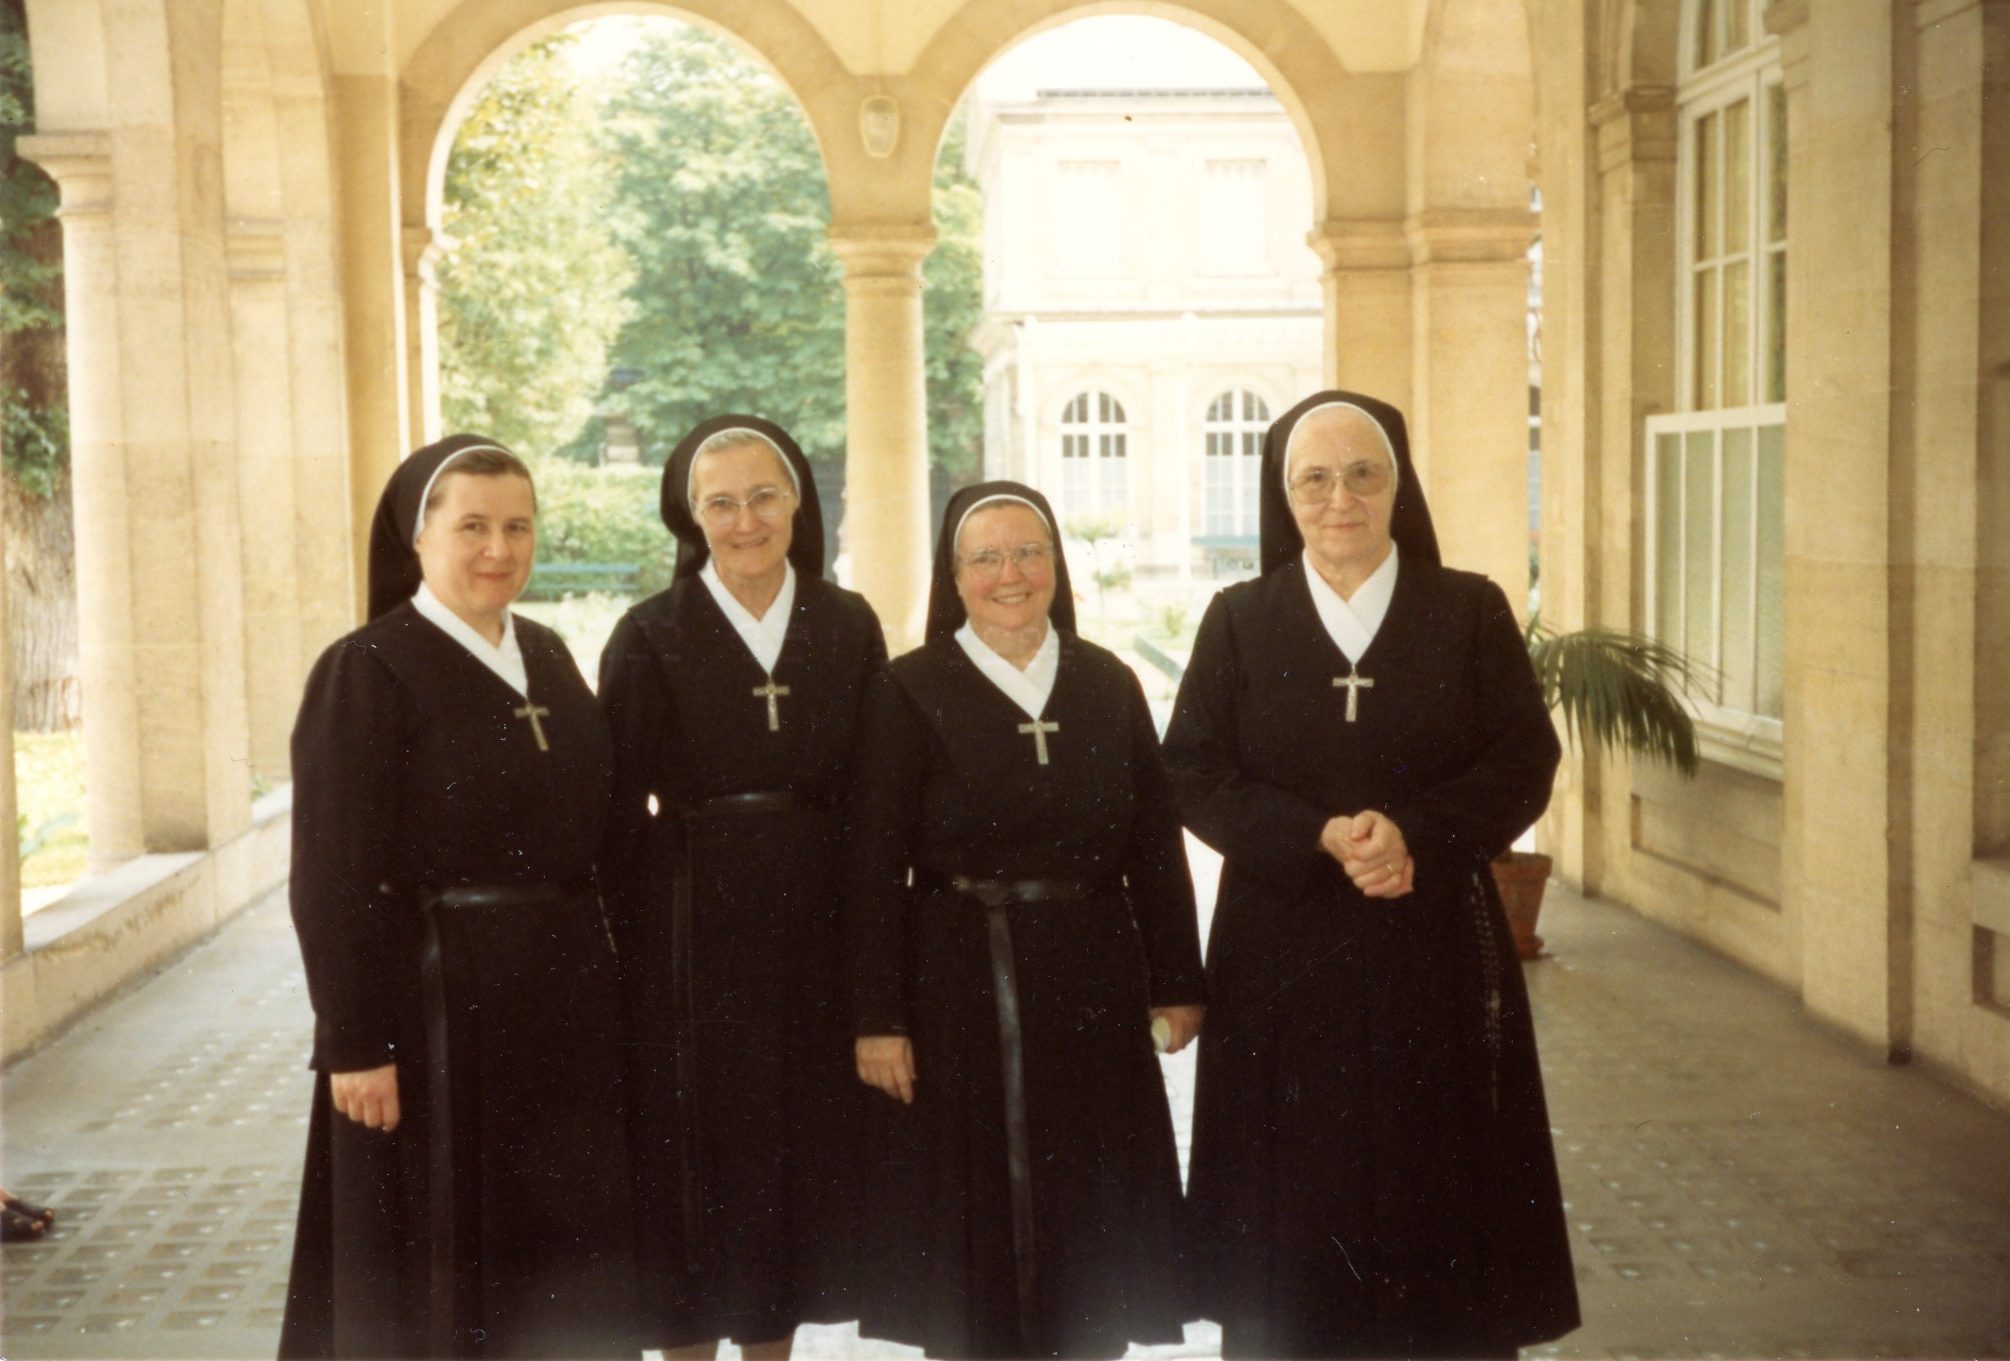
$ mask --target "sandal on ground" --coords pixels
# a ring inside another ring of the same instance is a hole
[[[52,1225],[56,1218],[55,1212],[51,1209],[31,1204],[9,1193],[0,1192],[0,1208],[19,1213],[42,1224],[45,1228]]]
[[[34,1241],[40,1239],[48,1229],[48,1222],[16,1208],[14,1202],[0,1208],[0,1240],[8,1243]]]

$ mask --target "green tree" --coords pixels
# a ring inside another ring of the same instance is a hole
[[[616,363],[635,379],[617,398],[642,435],[645,458],[659,463],[682,433],[701,418],[727,410],[758,412],[791,429],[829,488],[837,487],[844,449],[844,306],[841,268],[828,244],[829,198],[821,155],[809,127],[788,92],[731,44],[686,25],[652,25],[604,109],[609,137],[620,162],[620,238],[636,260],[635,313],[618,342]],[[978,194],[962,169],[960,119],[937,163],[936,188],[939,241],[924,270],[931,459],[960,480],[975,470],[981,422],[981,363],[967,343],[981,308]]]
[[[610,347],[627,313],[626,294],[635,272],[607,226],[613,210],[612,176],[596,137],[593,106],[579,91],[565,54],[574,40],[562,33],[517,55],[492,79],[459,131],[447,168],[443,228],[452,245],[440,270],[441,400],[446,427],[488,433],[523,452],[543,454],[573,439],[587,422],[606,375]]]
[[[22,0],[0,0],[0,444],[4,444],[4,477],[0,477],[6,527],[6,583],[16,727],[40,732],[68,726],[78,719],[78,652],[60,227],[55,217],[57,191],[46,175],[17,155],[16,141],[32,127],[34,99],[30,53]]]

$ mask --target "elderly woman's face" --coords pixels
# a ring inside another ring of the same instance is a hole
[[[1309,552],[1330,572],[1345,576],[1365,576],[1384,561],[1390,546],[1390,524],[1396,492],[1396,472],[1379,430],[1369,418],[1359,412],[1338,410],[1311,415],[1300,425],[1293,440],[1287,474],[1291,510]]]
[[[1029,507],[1014,503],[1004,503],[977,511],[964,524],[957,545],[956,588],[975,629],[1006,631],[1025,629],[1046,618],[1056,592],[1052,537],[1041,517]]]
[[[519,596],[528,583],[535,557],[535,497],[529,480],[513,474],[473,475],[448,470],[435,486],[437,501],[426,514],[416,544],[424,581],[436,597],[463,619],[490,620]]]
[[[692,508],[723,580],[762,580],[780,571],[792,542],[793,518],[797,505],[792,483],[776,452],[763,442],[751,441],[706,453],[697,460]]]

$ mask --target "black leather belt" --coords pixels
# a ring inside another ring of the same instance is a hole
[[[682,842],[671,907],[671,1001],[674,1032],[673,1065],[677,1087],[677,1126],[681,1213],[685,1267],[695,1273],[702,1267],[698,1249],[702,1240],[702,1164],[698,1139],[695,966],[693,946],[694,883],[692,827],[700,820],[723,816],[810,810],[813,806],[797,794],[786,790],[723,795],[675,804],[670,811],[682,821]]]
[[[1015,958],[1008,910],[1012,905],[1084,899],[1115,887],[1114,883],[1077,879],[1005,880],[926,872],[921,877],[923,884],[941,887],[979,903],[985,910],[993,991],[999,1038],[1012,1219],[1016,1293],[1022,1346],[1029,1355],[1043,1352],[1038,1307],[1031,1150],[1026,1106],[1023,1041]]]

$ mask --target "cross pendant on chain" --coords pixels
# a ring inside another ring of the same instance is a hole
[[[1046,738],[1049,733],[1058,732],[1059,723],[1036,720],[1030,723],[1020,724],[1017,729],[1020,733],[1032,735],[1035,740],[1038,765],[1044,766],[1049,764],[1049,759]]]
[[[541,716],[548,716],[550,712],[549,708],[528,702],[512,711],[515,716],[529,719],[538,749],[542,752],[549,751],[550,747],[540,720]]]
[[[776,685],[771,676],[764,686],[754,688],[751,692],[756,698],[765,698],[766,702],[768,731],[773,732],[779,731],[779,720],[778,697],[788,696],[790,691],[789,687]]]
[[[1375,683],[1373,679],[1360,676],[1357,665],[1350,663],[1350,674],[1345,677],[1335,677],[1332,682],[1335,688],[1345,687],[1347,691],[1345,721],[1349,723],[1357,722],[1359,690],[1373,687]]]

